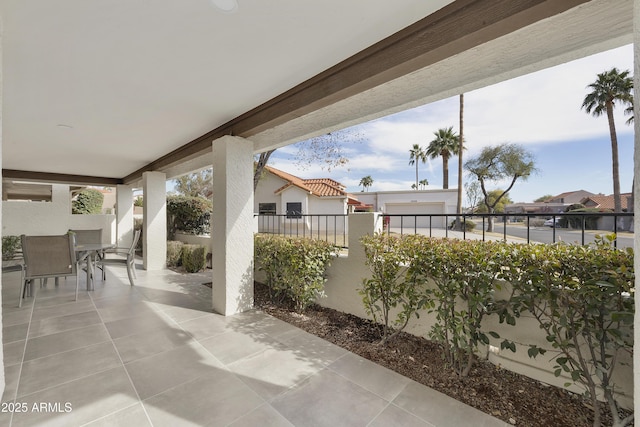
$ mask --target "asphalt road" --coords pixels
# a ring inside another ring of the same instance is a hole
[[[571,230],[560,228],[555,228],[555,239],[554,236],[554,231],[552,227],[531,227],[529,233],[529,240],[533,242],[550,243],[561,241],[582,244],[582,234],[581,230]],[[527,237],[527,230],[525,226],[519,225],[511,225],[507,224],[506,229],[507,237],[514,237],[526,241]],[[619,248],[628,247],[633,247],[634,238],[632,233],[624,232],[618,234],[617,244]],[[586,230],[584,237],[584,243],[586,244],[594,242],[596,234],[606,234],[611,232],[604,231]],[[504,223],[494,223],[494,233],[502,236],[504,228]]]

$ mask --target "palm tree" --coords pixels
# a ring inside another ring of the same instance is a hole
[[[633,78],[629,76],[629,71],[627,70],[621,72],[615,67],[608,71],[598,74],[595,82],[587,86],[592,91],[585,96],[582,106],[586,111],[596,117],[606,113],[608,120],[612,152],[612,167],[614,198],[614,212],[622,212],[620,192],[619,173],[618,146],[613,111],[615,102],[626,104],[632,103]]]
[[[423,179],[419,181],[419,184],[420,188],[425,189],[428,185],[428,181],[427,179]]]
[[[361,179],[359,185],[361,185],[363,188],[362,192],[367,191],[368,191],[368,189],[373,183],[374,182],[371,176],[369,174]]]
[[[416,169],[416,181],[412,188],[417,190],[419,186],[418,169],[418,165],[420,161],[424,164],[427,160],[427,156],[423,148],[418,145],[419,144],[414,144],[410,152],[410,158],[409,165],[414,165],[415,163]]]
[[[433,134],[437,137],[433,140],[432,140],[427,148],[426,153],[430,158],[434,159],[441,156],[443,161],[443,189],[448,189],[448,160],[453,155],[457,155],[459,150],[459,138],[453,130],[453,126],[448,128],[442,128]]]

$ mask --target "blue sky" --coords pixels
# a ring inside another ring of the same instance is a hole
[[[517,182],[510,194],[514,202],[530,202],[543,195],[583,189],[595,193],[611,194],[613,190],[611,176],[611,147],[606,116],[595,118],[585,113],[580,107],[587,90],[586,86],[594,81],[597,74],[615,67],[633,71],[633,47],[629,45],[504,82],[465,94],[465,160],[478,154],[483,147],[506,142],[521,144],[534,154],[539,172],[524,182]],[[415,181],[415,166],[409,166],[409,149],[416,143],[426,147],[434,137],[433,133],[440,128],[452,126],[458,131],[458,96],[402,112],[357,126],[352,133],[360,136],[361,142],[343,144],[349,161],[346,166],[329,171],[318,164],[305,167],[298,166],[293,157],[295,146],[285,147],[274,152],[270,165],[303,178],[329,177],[346,185],[348,191],[356,193],[362,191],[358,184],[362,177],[369,175],[375,180],[370,191],[400,190],[409,189]],[[622,114],[622,108],[617,108],[616,125],[618,130],[621,192],[631,192],[633,169],[633,127],[625,124],[627,117]],[[442,188],[442,159],[438,158],[420,165],[420,178],[429,180],[429,188]],[[457,187],[457,156],[450,160],[449,188]],[[464,174],[464,182],[470,179]]]

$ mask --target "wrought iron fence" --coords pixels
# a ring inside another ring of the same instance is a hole
[[[344,214],[297,214],[268,214],[256,215],[258,219],[258,232],[262,233],[275,234],[296,237],[305,237],[324,240],[332,243],[342,248],[346,248],[348,244],[348,215]]]
[[[456,227],[457,214],[382,214],[380,218],[384,232],[399,234],[421,234],[433,237],[491,240],[500,240],[531,243],[555,243],[561,241],[568,243],[585,245],[594,242],[596,234],[616,233],[617,237],[613,244],[617,247],[633,247],[633,213],[592,212],[585,213],[528,214],[524,213],[497,214],[461,214],[460,222],[464,227]],[[348,248],[348,215],[340,214],[300,214],[290,215],[257,215],[258,232],[299,237],[305,237],[325,240],[344,248]]]

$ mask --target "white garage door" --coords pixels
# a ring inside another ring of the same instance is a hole
[[[391,214],[405,215],[402,217],[390,217],[390,224],[392,228],[397,228],[401,227],[411,232],[415,228],[443,228],[445,223],[445,217],[414,216],[417,215],[431,215],[444,213],[444,203],[386,203],[384,213]]]

